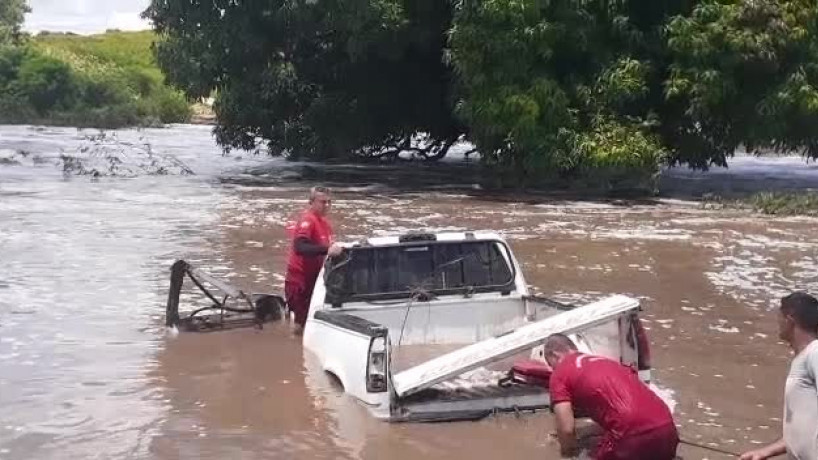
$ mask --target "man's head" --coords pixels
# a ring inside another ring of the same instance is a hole
[[[309,205],[311,210],[316,213],[323,216],[329,212],[331,204],[330,192],[329,188],[323,187],[314,187],[310,189],[309,198]]]
[[[570,338],[563,334],[553,334],[547,338],[544,347],[544,356],[549,365],[553,368],[568,354],[577,351],[577,347]]]
[[[779,311],[778,323],[779,329],[779,336],[782,340],[792,343],[798,333],[814,336],[818,335],[818,299],[804,292],[794,292],[781,299],[781,305]]]

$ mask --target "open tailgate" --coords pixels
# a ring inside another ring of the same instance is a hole
[[[487,364],[507,357],[534,346],[556,332],[568,334],[606,322],[640,306],[639,301],[626,296],[616,295],[521,327],[509,333],[473,344],[436,358],[401,372],[393,377],[392,381],[395,392],[400,397],[406,396]]]

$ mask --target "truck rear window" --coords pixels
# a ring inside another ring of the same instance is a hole
[[[420,290],[436,294],[456,293],[471,290],[478,292],[499,291],[509,291],[514,284],[514,274],[503,254],[510,258],[510,252],[504,244],[496,241],[470,241],[466,242],[439,242],[372,247],[357,247],[348,249],[347,253],[334,260],[329,260],[325,269],[325,283],[327,287],[327,302],[332,304],[361,299],[384,299],[409,297]]]

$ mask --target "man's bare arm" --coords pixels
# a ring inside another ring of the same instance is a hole
[[[771,444],[759,449],[742,454],[739,460],[764,460],[778,456],[786,453],[786,447],[783,437],[781,439]]]
[[[561,455],[570,457],[575,455],[577,451],[577,442],[575,428],[575,419],[571,402],[562,402],[556,403],[553,408],[555,414],[557,433],[561,448]]]

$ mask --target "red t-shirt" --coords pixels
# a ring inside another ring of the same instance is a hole
[[[294,243],[296,239],[306,237],[311,243],[327,247],[331,245],[333,236],[332,229],[328,221],[322,216],[308,209],[293,225],[289,225],[287,229],[292,236],[287,267],[287,280],[294,282],[312,282],[317,276],[326,257],[325,255],[303,256],[295,252]]]
[[[672,415],[664,402],[640,380],[634,370],[608,358],[578,353],[568,354],[556,367],[549,383],[552,404],[570,402],[576,411],[589,415],[591,419],[607,431],[609,436],[614,439],[638,434],[673,423]]]

